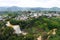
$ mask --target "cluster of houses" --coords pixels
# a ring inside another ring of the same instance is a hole
[[[0,21],[5,21],[4,17],[5,18],[6,17],[0,16]]]
[[[28,17],[24,15],[20,15],[22,16],[18,15],[18,16],[14,18],[17,20],[26,20]]]
[[[60,16],[60,14],[56,13],[28,13],[30,14],[25,14],[19,15],[13,19],[20,20],[26,20],[30,17],[35,17],[36,18],[40,16],[46,16],[50,18],[51,17],[56,16]],[[10,18],[6,16],[4,17],[0,15],[0,21],[3,20],[3,22],[6,18]]]
[[[36,18],[40,16],[46,16],[50,18],[51,17],[56,16],[60,16],[60,14],[56,13],[50,13],[46,14],[42,13],[31,13],[26,16],[27,15],[20,15],[22,16],[18,15],[18,16],[14,18],[17,20],[25,20],[29,18],[30,17],[35,17]]]
[[[46,16],[51,17],[56,16],[60,16],[60,14],[56,13],[50,13],[46,14],[42,13],[32,13],[34,14],[30,17],[35,17],[42,16]]]

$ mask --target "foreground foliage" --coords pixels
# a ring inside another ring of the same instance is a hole
[[[19,25],[20,25],[21,30],[23,30],[29,33],[27,35],[23,35],[21,34],[17,35],[13,33],[15,31],[13,29],[8,27],[4,24],[6,24],[6,20],[5,22],[1,21],[0,24],[0,40],[37,40],[37,38],[40,34],[41,35],[43,36],[43,40],[45,40],[47,37],[48,36],[47,33],[48,32],[53,29],[56,28],[58,30],[56,31],[57,33],[58,34],[54,35],[49,34],[52,36],[48,39],[51,40],[60,40],[60,18],[56,17],[46,18],[48,17],[43,16],[42,17],[34,18],[30,18],[26,21],[22,21],[20,20],[18,21],[14,19],[12,19],[8,20],[12,23],[10,24]]]

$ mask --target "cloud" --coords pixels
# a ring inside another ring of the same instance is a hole
[[[0,6],[13,6],[26,7],[60,7],[60,0],[0,0]]]

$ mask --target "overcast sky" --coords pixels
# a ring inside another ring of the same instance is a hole
[[[13,6],[26,7],[42,7],[46,8],[55,7],[60,7],[60,0],[0,0],[0,6]]]

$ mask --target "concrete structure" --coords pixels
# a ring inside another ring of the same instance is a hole
[[[36,39],[38,40],[42,40],[42,36],[40,36]]]
[[[26,35],[27,33],[23,31],[22,32],[19,25],[14,25],[10,24],[9,20],[6,25],[6,26],[11,27],[16,31],[13,33],[17,34],[21,34]]]
[[[6,25],[9,27],[12,27],[15,31],[16,34],[19,34],[23,32],[21,31],[19,25],[14,25],[10,24],[9,20]]]

